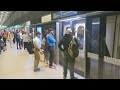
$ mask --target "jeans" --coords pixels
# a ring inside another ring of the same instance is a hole
[[[19,48],[21,48],[20,45],[20,39],[16,39],[17,43],[17,48],[18,50],[18,45],[19,43]]]
[[[49,59],[49,66],[53,66],[54,56],[54,46],[50,46],[49,49],[50,56]]]
[[[6,38],[3,38],[4,45],[6,46]]]
[[[20,39],[20,44],[22,48],[23,46],[23,39]]]

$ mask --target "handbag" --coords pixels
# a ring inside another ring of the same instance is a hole
[[[40,62],[44,62],[45,59],[43,51],[44,50],[40,51],[39,55],[40,53]]]

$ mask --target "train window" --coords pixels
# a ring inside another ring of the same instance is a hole
[[[74,29],[74,35],[77,39],[79,44],[79,49],[81,50],[85,50],[85,20],[75,20],[72,22]]]
[[[99,53],[99,38],[100,24],[100,18],[93,18],[92,21],[92,33],[91,38],[92,36],[91,45],[92,43],[91,48],[91,52],[97,54]]]

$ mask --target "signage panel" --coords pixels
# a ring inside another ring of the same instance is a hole
[[[70,16],[77,15],[79,13],[76,11],[59,11],[61,12],[53,13],[53,17],[51,18],[56,19],[57,19]]]
[[[44,16],[41,18],[42,22],[42,23],[51,21],[51,14]]]

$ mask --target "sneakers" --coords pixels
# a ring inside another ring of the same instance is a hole
[[[56,68],[55,66],[49,66],[49,68],[53,69],[57,69]]]
[[[66,79],[65,75],[64,77],[63,75],[63,79]]]
[[[34,70],[34,72],[40,71],[40,68],[36,68],[38,69]]]

